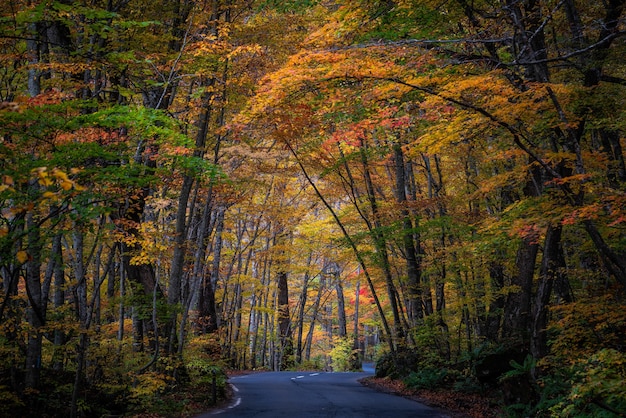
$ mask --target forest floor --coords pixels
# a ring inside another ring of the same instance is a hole
[[[360,380],[360,383],[375,390],[400,396],[414,400],[423,404],[445,410],[453,414],[453,418],[495,418],[503,416],[502,410],[498,407],[496,398],[490,394],[471,394],[458,392],[450,390],[417,390],[406,387],[402,381],[385,378],[367,377]],[[241,371],[234,371],[228,373],[229,378],[233,376],[259,372]],[[222,408],[229,404],[232,400],[226,399],[212,409]],[[227,391],[230,396],[232,396],[231,391]]]
[[[402,381],[385,378],[367,377],[360,380],[360,383],[370,388],[383,392],[393,394],[414,400],[423,404],[445,410],[453,414],[454,418],[495,418],[503,416],[503,411],[498,407],[496,398],[491,394],[471,394],[448,390],[443,389],[431,390],[420,389],[420,390],[408,388]]]

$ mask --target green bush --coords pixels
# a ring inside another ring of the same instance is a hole
[[[478,381],[475,377],[470,376],[461,378],[454,383],[453,388],[455,391],[465,393],[472,394],[481,393],[483,390],[483,386]]]
[[[431,389],[443,386],[448,376],[448,370],[444,368],[426,368],[410,373],[403,381],[407,387],[417,389]]]
[[[334,346],[330,353],[332,367],[334,371],[354,371],[354,356],[358,356],[358,350],[353,350],[353,339],[347,337],[342,338],[338,338],[334,340]]]
[[[626,384],[626,354],[613,349],[603,349],[573,367],[572,385],[570,391],[557,403],[548,409],[554,417],[578,417],[582,416],[594,418],[605,418],[623,416],[626,409]]]

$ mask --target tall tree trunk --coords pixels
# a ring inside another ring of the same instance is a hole
[[[308,268],[303,276],[302,287],[298,304],[297,320],[296,327],[297,327],[296,344],[295,360],[297,364],[302,363],[302,346],[303,342],[304,320],[304,316],[307,300],[310,275]],[[313,252],[310,252],[307,261],[307,267],[311,267]]]
[[[548,353],[547,335],[548,315],[548,307],[555,282],[566,282],[566,264],[561,243],[561,239],[562,227],[560,223],[556,225],[548,225],[543,247],[543,258],[540,273],[540,278],[536,293],[532,314],[531,354],[537,359],[545,357]]]
[[[529,341],[529,330],[531,315],[531,300],[534,274],[539,246],[538,242],[539,236],[539,231],[532,230],[527,234],[521,237],[515,264],[515,274],[511,279],[511,285],[518,288],[508,293],[504,311],[502,335],[507,342],[513,345],[521,344],[526,348]],[[524,194],[528,199],[540,196],[542,192],[542,170],[535,168],[529,174],[524,190]]]
[[[194,259],[193,275],[192,275],[194,282],[197,282],[198,292],[198,300],[197,307],[198,313],[197,321],[198,331],[202,333],[210,333],[216,331],[218,326],[217,315],[213,282],[213,273],[207,277],[206,271],[207,267],[205,264],[206,255],[209,251],[210,245],[208,241],[211,233],[211,229],[215,226],[215,222],[210,222],[213,215],[212,206],[213,201],[212,188],[209,188],[200,223],[196,243],[196,251]]]
[[[167,352],[172,354],[176,348],[176,343],[175,338],[177,334],[176,332],[177,318],[180,309],[174,307],[180,303],[183,272],[186,250],[187,241],[188,215],[188,206],[194,180],[191,175],[184,175],[183,182],[179,193],[178,206],[175,224],[175,233],[173,245],[173,252],[168,287],[167,301],[169,306],[172,307],[172,313],[167,327],[168,333]],[[197,149],[201,148],[197,145]],[[201,152],[197,151],[193,154]]]
[[[319,310],[323,294],[326,288],[326,280],[324,275],[320,275],[319,288],[311,310],[310,323],[306,338],[305,345],[305,360],[310,360],[311,351],[313,336],[314,331],[316,322],[319,314]]]
[[[30,329],[27,336],[26,354],[25,361],[25,387],[28,389],[38,389],[40,385],[40,380],[42,345],[42,335],[41,328],[45,325],[46,307],[46,301],[42,300],[41,273],[41,253],[42,249],[41,234],[36,218],[33,214],[26,215],[26,225],[28,237],[28,260],[26,264],[25,282],[28,299],[27,318]]]
[[[503,322],[503,337],[513,344],[528,341],[528,334],[531,304],[531,298],[533,279],[537,255],[539,246],[536,242],[536,237],[524,237],[517,252],[516,267],[517,274],[512,279],[511,284],[519,289],[511,292],[508,296],[505,307]]]
[[[446,241],[448,237],[448,229],[444,222],[441,228],[439,242],[439,252],[442,254],[440,272],[434,279],[435,293],[435,303],[434,314],[436,315],[437,323],[442,334],[442,339],[440,347],[440,351],[445,358],[449,358],[451,353],[449,340],[449,327],[446,321],[445,314],[446,303],[445,298],[445,282],[447,278],[446,249]],[[437,211],[431,210],[430,217],[434,218],[438,217],[443,219],[447,214],[447,210],[445,205],[442,200],[444,196],[444,185],[439,156],[434,155],[434,168],[430,156],[422,155],[426,171],[427,183],[428,190],[427,194],[429,198],[437,202]]]
[[[347,323],[345,307],[345,301],[342,282],[338,275],[336,278],[335,288],[337,299],[338,325],[338,336],[342,338],[347,336]]]
[[[500,330],[506,298],[501,292],[505,284],[505,271],[504,266],[497,260],[490,263],[489,268],[489,278],[492,297],[486,315],[483,328],[484,330],[483,336],[492,342],[498,342],[500,335]]]
[[[73,264],[74,278],[76,283],[73,289],[76,308],[79,319],[79,342],[77,348],[76,366],[74,384],[71,401],[71,411],[70,416],[73,418],[78,416],[78,400],[85,381],[85,364],[89,347],[89,340],[87,332],[89,326],[90,316],[90,310],[87,298],[87,285],[86,268],[84,258],[84,235],[77,224],[73,234],[73,250],[74,255]]]
[[[394,155],[396,184],[396,200],[401,207],[402,225],[402,239],[407,269],[408,285],[408,307],[409,317],[412,327],[416,325],[422,320],[424,315],[422,305],[422,294],[420,281],[421,277],[421,258],[417,249],[420,244],[414,241],[415,232],[409,211],[407,207],[406,178],[404,156],[401,144],[397,142],[393,145]]]
[[[359,328],[360,288],[360,281],[357,281],[356,285],[355,294],[355,309],[353,321],[354,322],[353,333],[353,340],[351,362],[351,370],[361,370],[362,366],[362,353],[360,352],[359,341]]]
[[[41,71],[35,67],[41,60],[40,51],[42,46],[41,37],[41,27],[43,24],[39,22],[34,22],[29,24],[29,39],[27,40],[28,60],[30,67],[28,71],[28,92],[31,97],[35,97],[41,93]]]
[[[284,370],[292,366],[293,344],[293,340],[289,307],[289,296],[287,274],[286,272],[280,271],[277,276],[277,316],[280,347],[280,359],[279,364],[280,370]]]
[[[57,234],[53,239],[51,257],[54,261],[53,266],[54,282],[53,305],[55,309],[59,309],[64,305],[65,299],[65,273],[64,269],[62,247],[61,242],[62,238],[62,234]],[[54,349],[53,358],[53,369],[59,371],[63,370],[63,361],[62,348],[65,344],[67,339],[66,333],[60,329],[55,329],[53,340]]]
[[[394,321],[393,333],[392,337],[396,343],[404,339],[405,334],[400,315],[400,309],[397,302],[396,290],[392,275],[387,248],[387,242],[382,227],[381,216],[379,212],[378,204],[370,171],[369,163],[367,155],[367,147],[365,141],[362,140],[360,150],[361,161],[366,185],[367,196],[373,220],[373,229],[370,230],[381,266],[384,275],[388,297],[391,307],[392,314]]]

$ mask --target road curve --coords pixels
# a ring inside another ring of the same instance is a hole
[[[343,418],[360,417],[397,418],[408,417],[417,418],[421,417],[442,418],[452,416],[447,413],[401,397],[379,392],[361,385],[358,380],[372,373],[351,373],[335,372],[331,373],[297,372],[267,372],[234,377],[229,380],[236,394],[231,406],[203,414],[195,418],[249,417],[262,418],[295,417],[299,418],[318,417],[332,417]]]

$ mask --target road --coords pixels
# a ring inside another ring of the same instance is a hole
[[[266,417],[270,418],[287,417],[303,418],[314,417],[336,417],[341,418],[360,417],[397,418],[408,417],[417,418],[421,417],[442,418],[451,416],[442,411],[434,409],[413,401],[397,396],[378,392],[363,386],[357,380],[371,374],[368,369],[362,373],[351,373],[335,372],[331,373],[297,372],[268,372],[234,377],[229,380],[235,391],[235,398],[230,406],[201,415],[195,418],[250,417]]]

